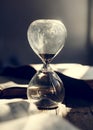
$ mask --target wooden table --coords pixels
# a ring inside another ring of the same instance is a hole
[[[30,104],[26,98],[24,99],[19,96],[17,98],[15,93],[14,97],[12,97],[13,95],[10,92],[11,98],[7,99],[9,92],[13,91],[8,90],[8,94],[4,95],[7,98],[1,98],[0,101],[0,129],[5,130],[3,129],[12,130],[30,130],[44,130],[48,129],[52,130],[62,130],[60,129],[69,130],[75,130],[79,129],[84,130],[93,130],[93,99],[91,99],[92,91],[92,83],[93,85],[92,78],[92,73],[90,73],[89,69],[93,70],[91,69],[93,68],[87,68],[90,66],[81,66],[78,64],[69,64],[71,65],[64,64],[60,64],[62,65],[56,64],[58,65],[51,65],[56,68],[54,69],[58,72],[58,71],[65,75],[60,75],[59,72],[59,76],[67,76],[65,77],[67,78],[61,77],[64,78],[64,81],[68,81],[70,80],[66,80],[70,77],[71,84],[72,86],[68,88],[67,86],[66,90],[70,91],[71,89],[71,92],[67,93],[65,100],[62,105],[60,103],[58,108],[53,110],[39,110],[31,106],[30,105]],[[19,92],[25,93],[26,88],[28,84],[26,79],[25,81],[21,79],[20,80],[10,76],[10,77],[3,75],[4,76],[0,76],[0,87],[3,88],[7,88],[11,86],[17,87],[18,86],[23,88],[21,91],[17,90],[18,94],[22,94]],[[85,87],[84,94],[80,96],[80,93],[76,94],[76,91],[79,93],[81,87],[81,92],[84,87]],[[77,84],[75,87],[75,83],[79,83],[79,91],[77,88]],[[35,70],[36,69],[38,65],[34,66]],[[70,74],[71,70],[74,72]],[[72,91],[72,87],[73,89],[73,90],[77,89],[75,91]],[[82,82],[84,86],[85,85],[83,88],[82,86]],[[80,74],[80,70],[83,72]],[[68,85],[65,82],[63,82],[66,84],[64,85]],[[80,75],[83,75],[83,76],[80,77]],[[75,92],[75,94],[72,93]],[[64,72],[62,71],[65,70]]]

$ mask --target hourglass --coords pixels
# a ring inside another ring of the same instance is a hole
[[[34,52],[37,54],[42,61],[43,62],[43,66],[34,76],[29,83],[27,90],[27,93],[28,99],[40,109],[53,109],[58,107],[58,103],[62,102],[64,98],[64,92],[65,94],[63,83],[62,81],[57,74],[53,70],[50,66],[50,63],[56,55],[60,52],[64,45],[66,36],[67,36],[67,32],[65,27],[63,23],[62,22],[58,20],[48,19],[38,19],[40,20],[35,20],[35,21],[31,23],[28,29],[27,34],[29,43]]]

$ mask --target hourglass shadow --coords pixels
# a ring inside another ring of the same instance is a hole
[[[11,120],[20,118],[28,116],[29,112],[29,103],[27,101],[19,100],[15,99],[17,100],[9,101],[7,104],[7,102],[2,104],[0,107],[1,107],[0,116],[0,122],[3,122]]]

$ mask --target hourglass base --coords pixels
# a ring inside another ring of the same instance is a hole
[[[51,100],[47,98],[44,98],[35,103],[35,105],[36,105],[38,109],[45,109],[43,110],[48,109],[51,110],[49,109],[54,109],[58,108],[58,104],[55,102],[54,102]]]

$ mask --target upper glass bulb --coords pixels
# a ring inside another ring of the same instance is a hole
[[[60,51],[63,47],[65,42],[65,39],[67,35],[67,33],[66,29],[64,25],[61,21],[57,20],[49,19],[39,19],[41,20],[36,20],[29,25],[31,26],[29,26],[27,34],[29,43],[31,47],[34,51],[43,61],[44,62],[50,62],[54,56],[56,56]]]

